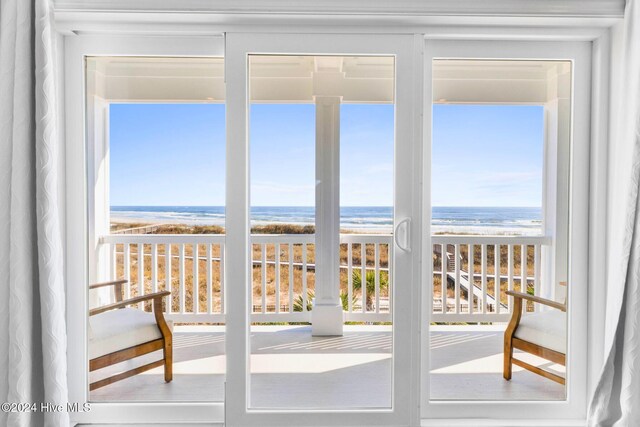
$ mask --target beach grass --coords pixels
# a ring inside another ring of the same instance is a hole
[[[145,293],[153,292],[152,278],[155,273],[157,290],[172,290],[171,308],[172,312],[180,312],[183,304],[185,312],[194,312],[194,282],[198,282],[198,312],[208,312],[210,300],[212,313],[221,313],[221,292],[220,244],[211,244],[211,298],[207,298],[207,245],[198,245],[198,278],[194,280],[194,246],[184,245],[184,301],[180,301],[180,260],[178,256],[181,245],[169,245],[172,254],[171,265],[167,268],[165,255],[166,245],[157,245],[157,261],[155,269],[151,262],[152,246],[146,243],[143,247],[144,257],[143,269]],[[280,245],[278,254],[275,243],[265,245],[267,265],[265,271],[265,300],[268,311],[274,311],[276,303],[276,256],[280,259],[279,304],[281,310],[288,311],[290,287],[295,301],[303,294],[302,268],[296,266],[292,268],[293,284],[289,283],[289,259],[294,263],[303,263],[303,245],[293,244],[291,255],[287,244]],[[151,234],[224,234],[224,228],[217,226],[174,224],[155,225]],[[252,302],[254,311],[260,311],[262,302],[262,268],[259,262],[262,258],[262,245],[254,244],[252,248],[253,269],[252,280]],[[315,227],[289,224],[271,224],[252,227],[251,234],[312,234]],[[138,284],[138,245],[130,245],[129,283]],[[382,269],[380,281],[391,282],[388,272],[383,270],[389,267],[389,245],[380,244],[379,265]],[[513,246],[513,262],[514,290],[520,290],[521,262],[520,246]],[[118,278],[126,277],[124,269],[124,245],[118,244],[116,248],[116,274]],[[526,276],[534,276],[534,246],[528,246],[526,257]],[[508,246],[500,245],[500,275],[507,275]],[[490,245],[487,249],[486,275],[494,275],[494,247]],[[361,244],[353,244],[351,261],[355,271],[361,264]],[[366,256],[365,262],[368,267],[375,267],[375,246],[368,243],[365,247]],[[119,223],[112,225],[112,232],[140,227],[149,227],[147,223]],[[481,273],[482,248],[476,244],[473,255],[473,263],[476,273]],[[441,274],[433,274],[433,299],[441,298]],[[460,245],[461,269],[468,271],[469,257],[467,245]],[[307,289],[312,292],[315,288],[315,273],[311,265],[306,274]],[[501,303],[507,304],[507,280],[503,279],[499,282]],[[340,272],[341,291],[347,294],[348,272],[344,267]],[[315,249],[313,244],[308,244],[306,258],[308,264],[315,264]],[[441,271],[442,256],[434,251],[432,260],[434,271]],[[340,246],[340,263],[345,267],[348,262],[347,244]],[[496,287],[494,278],[487,277],[487,294],[495,296]],[[449,280],[446,288],[447,298],[455,298],[455,288]],[[380,288],[380,298],[388,298],[390,287]],[[134,285],[130,290],[130,296],[136,296],[140,291]],[[354,296],[359,297],[362,291],[354,290]],[[167,283],[167,275],[170,271],[171,282]],[[524,292],[532,292],[529,284]],[[476,277],[475,282],[480,287],[480,280]],[[474,309],[478,309],[476,300]]]
[[[170,265],[168,270],[165,257],[167,245],[162,244],[157,246],[157,261],[155,269],[151,262],[152,244],[141,245],[144,256],[143,261],[144,293],[154,292],[152,276],[156,276],[156,290],[172,290],[171,311],[180,312],[183,305],[184,312],[194,312],[194,283],[198,282],[198,312],[207,312],[210,299],[213,313],[220,313],[222,300],[220,296],[221,279],[220,256],[220,244],[211,244],[211,298],[207,298],[207,249],[205,244],[198,245],[198,278],[194,280],[194,245],[184,245],[184,302],[180,300],[180,273],[179,245],[173,244],[168,246],[172,256]],[[275,244],[266,244],[265,299],[267,309],[271,311],[275,310],[277,285],[275,259],[279,256],[280,264],[280,309],[289,311],[289,293],[292,292],[294,301],[303,294],[302,268],[294,266],[292,270],[293,282],[289,283],[289,259],[294,263],[303,263],[303,246],[299,244],[292,245],[292,254],[289,253],[289,245],[281,244],[278,252]],[[193,226],[181,224],[163,224],[153,228],[150,234],[221,234],[225,230],[217,226]],[[275,224],[252,227],[252,234],[312,234],[315,227],[285,224]],[[139,254],[137,245],[129,245],[130,257],[129,274],[130,284],[137,284],[128,291],[130,296],[138,295]],[[254,310],[259,312],[262,302],[262,266],[257,262],[253,266],[252,290]],[[315,260],[315,249],[313,244],[307,244],[306,262],[311,265],[306,274],[307,289],[311,291],[315,290],[315,273],[313,267]],[[118,278],[126,278],[124,262],[124,244],[116,244],[116,274]],[[387,245],[381,244],[378,256],[380,268],[388,268],[389,258]],[[375,246],[368,243],[365,247],[366,265],[370,267],[375,266]],[[352,244],[352,264],[355,268],[361,265],[361,244]],[[341,290],[347,294],[348,273],[347,269],[341,269],[340,276]],[[252,248],[252,260],[259,262],[262,258],[262,245],[254,244]],[[148,227],[148,224],[132,223],[124,224],[120,223],[116,230],[129,230],[136,227]],[[342,244],[340,250],[341,264],[346,266],[348,261],[347,244]],[[389,281],[388,272],[381,271],[381,282]],[[388,288],[380,288],[380,296],[384,298],[388,297]],[[167,287],[167,274],[170,273],[171,280]],[[361,291],[354,291],[354,295],[358,296]]]

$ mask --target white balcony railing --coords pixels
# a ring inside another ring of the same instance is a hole
[[[539,293],[541,281],[541,248],[551,240],[545,237],[517,236],[433,236],[433,298],[431,322],[486,322],[507,321],[511,310],[510,303],[504,292],[508,289],[524,290],[535,294]],[[143,234],[114,234],[101,237],[100,244],[110,252],[111,279],[124,278],[130,282],[125,291],[127,297],[162,290],[171,290],[171,303],[166,306],[166,317],[178,322],[224,323],[225,308],[224,297],[224,235],[200,234],[177,235]],[[252,251],[252,322],[310,322],[311,300],[315,286],[314,235],[308,234],[266,235],[251,235]],[[345,321],[364,322],[389,322],[392,318],[390,263],[392,259],[392,236],[388,234],[342,234],[340,238],[340,279]]]
[[[125,297],[140,295],[161,290],[168,290],[172,292],[171,303],[166,305],[165,312],[167,318],[180,322],[224,323],[224,235],[204,234],[114,234],[101,237],[100,243],[108,246],[111,260],[110,264],[112,280],[124,278],[130,283],[125,288]],[[199,286],[193,286],[196,281]]]
[[[113,234],[100,237],[100,244],[107,246],[110,256],[111,279],[124,278],[130,283],[125,289],[126,297],[169,289],[172,293],[171,303],[166,306],[166,317],[179,322],[199,322],[224,323],[224,235]],[[268,235],[252,235],[252,322],[309,322],[315,275],[314,252],[314,235],[306,234]],[[389,261],[392,235],[368,235],[346,234],[341,236],[341,294],[345,311],[345,321],[391,322]],[[358,286],[358,282],[369,284]]]
[[[508,321],[511,311],[511,299],[507,297],[505,290],[515,290],[539,295],[541,287],[542,246],[550,244],[550,238],[542,236],[461,236],[437,235],[432,237],[433,251],[433,299],[431,321],[436,322],[501,322]],[[533,310],[533,306],[526,306],[528,311]]]

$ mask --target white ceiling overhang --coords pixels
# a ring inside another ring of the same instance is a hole
[[[256,103],[313,103],[317,96],[338,96],[343,103],[394,103],[394,58],[390,56],[342,56],[252,55],[250,59],[251,102]],[[95,95],[113,102],[225,102],[224,63],[222,58],[107,57],[89,58],[87,65],[90,86],[95,88]]]
[[[249,61],[251,103],[313,103],[317,96],[340,97],[342,103],[394,103],[394,58],[390,56],[312,56],[290,55],[251,55]],[[169,58],[155,57],[107,57],[90,58],[87,62],[88,76],[95,95],[113,102],[208,102],[223,103],[225,99],[224,63],[222,58],[202,57]],[[560,97],[568,97],[569,93],[559,93],[558,82],[570,77],[570,61],[517,60],[511,61],[439,59],[433,62],[433,103],[543,104]]]
[[[439,59],[433,62],[433,102],[455,104],[533,104],[540,105],[557,99],[571,97],[566,91],[572,85],[564,84],[571,75],[571,63],[567,61],[519,60],[473,60]]]

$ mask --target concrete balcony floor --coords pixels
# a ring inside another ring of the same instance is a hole
[[[358,408],[389,407],[391,403],[392,338],[390,326],[374,326],[346,325],[344,337],[311,337],[310,326],[251,326],[251,406],[255,408]],[[432,326],[430,345],[431,373],[430,399],[495,400],[564,400],[565,390],[561,385],[515,366],[512,381],[502,379],[502,339],[504,326]],[[174,331],[174,380],[164,384],[161,367],[91,392],[91,401],[223,401],[225,364],[224,347],[224,328],[217,326],[175,326]],[[92,374],[91,381],[160,357],[157,353],[140,358],[135,364],[129,361]],[[523,353],[517,356],[530,363],[563,372],[563,368]]]

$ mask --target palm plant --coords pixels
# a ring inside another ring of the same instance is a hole
[[[293,311],[296,312],[302,312],[304,304],[303,297],[302,295],[298,295],[295,299],[293,305]],[[312,309],[312,301],[315,296],[313,291],[308,289],[307,294],[306,307],[306,311],[311,311]]]
[[[375,271],[367,271],[365,276],[366,284],[366,310],[369,311],[373,309],[373,302],[375,295],[375,280],[376,278]],[[354,291],[361,290],[362,288],[362,278],[360,270],[353,270],[352,282]],[[379,274],[379,288],[381,293],[384,290],[388,289],[388,276],[381,271]]]
[[[302,295],[300,295],[295,298],[293,306],[293,311],[298,312],[303,311],[303,307],[304,303]],[[307,294],[306,310],[311,311],[313,307],[312,301],[315,296],[314,291],[308,289]],[[342,306],[344,311],[348,311],[349,305],[348,295],[345,291],[341,291],[340,296]],[[352,298],[352,306],[356,299],[354,295]]]
[[[349,311],[349,297],[347,292],[341,291],[340,296],[342,307],[343,307],[343,311]],[[354,306],[357,299],[357,295],[352,295],[351,305]]]

